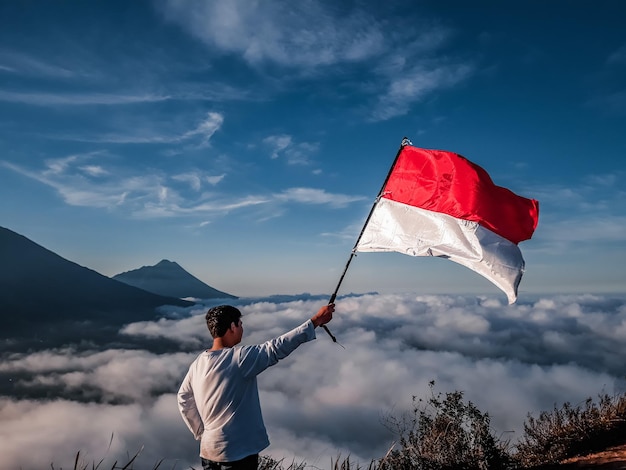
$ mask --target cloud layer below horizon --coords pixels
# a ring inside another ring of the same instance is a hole
[[[619,354],[626,338],[626,297],[581,295],[540,297],[508,307],[492,297],[391,295],[371,294],[338,298],[336,315],[329,327],[346,349],[333,345],[321,329],[317,339],[259,377],[264,416],[272,445],[262,453],[287,462],[302,461],[319,468],[328,468],[339,455],[366,463],[385,454],[395,438],[385,419],[412,411],[412,397],[429,398],[429,381],[435,380],[435,392],[464,391],[465,397],[491,416],[495,434],[521,438],[527,413],[536,414],[568,401],[574,405],[602,393],[624,392],[623,361]],[[82,350],[66,347],[34,353],[6,354],[0,364],[0,376],[16,381],[17,389],[48,391],[45,400],[11,396],[0,397],[0,452],[9,468],[71,467],[77,451],[86,462],[124,460],[143,448],[138,458],[145,465],[154,465],[161,459],[182,468],[198,465],[198,447],[177,413],[175,394],[179,383],[196,354],[210,343],[203,321],[203,308],[190,308],[188,317],[127,325],[123,331],[127,335],[166,338],[180,345],[180,351],[168,353],[128,349]],[[237,300],[244,315],[245,344],[261,342],[300,324],[324,303],[324,298]]]

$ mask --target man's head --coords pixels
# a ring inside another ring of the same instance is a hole
[[[205,317],[208,328],[213,338],[222,338],[230,330],[233,325],[237,328],[241,327],[241,323],[240,321],[242,314],[237,308],[229,305],[222,305],[213,307],[208,310]]]

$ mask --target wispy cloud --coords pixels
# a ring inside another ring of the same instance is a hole
[[[21,52],[13,51],[6,49],[0,49],[0,69],[10,72],[22,75],[28,75],[40,77],[42,76],[50,78],[60,78],[65,79],[83,75],[84,74],[76,70],[43,60]]]
[[[626,238],[626,216],[604,216],[600,215],[578,219],[571,219],[551,221],[540,228],[539,236],[542,242],[547,242],[554,246],[558,245],[562,247],[563,251],[570,251],[572,244],[590,243],[597,247],[597,244],[616,242],[623,242]]]
[[[400,72],[389,78],[389,83],[386,91],[380,96],[372,114],[373,120],[386,120],[393,117],[406,114],[414,103],[418,102],[434,91],[450,88],[465,80],[471,75],[473,68],[468,64],[445,64],[428,67],[422,65]]]
[[[197,173],[186,173],[182,174],[174,175],[172,177],[173,180],[187,183],[190,187],[196,191],[198,191],[201,189],[201,185],[202,177]]]
[[[161,3],[161,11],[166,18],[181,25],[192,35],[198,38],[210,49],[237,55],[253,67],[277,65],[288,71],[297,71],[303,75],[320,73],[319,68],[323,66],[326,74],[334,74],[333,66],[339,64],[365,65],[368,85],[363,87],[363,75],[359,75],[360,81],[354,88],[376,94],[371,118],[376,121],[385,120],[407,113],[413,105],[432,93],[453,87],[466,80],[473,73],[473,64],[447,54],[445,61],[433,59],[449,41],[453,33],[447,28],[427,19],[408,25],[402,17],[397,17],[397,26],[389,33],[389,25],[379,20],[374,12],[356,7],[346,11],[332,7],[326,2],[299,3],[279,6],[266,3],[251,5],[246,1],[206,2],[196,0],[168,1]],[[276,136],[276,148],[280,151],[281,140],[284,136]]]
[[[296,202],[306,204],[317,204],[330,205],[331,207],[340,208],[345,207],[354,202],[360,201],[366,198],[362,196],[352,196],[343,194],[329,193],[323,190],[311,188],[290,188],[274,196],[278,200],[288,202]]]
[[[83,166],[78,168],[83,171],[89,175],[95,177],[108,175],[109,173],[108,171],[97,165],[86,165],[88,166]]]
[[[61,158],[46,160],[44,169],[34,170],[5,161],[0,161],[1,166],[55,189],[65,202],[70,205],[118,210],[134,217],[147,218],[164,218],[214,215],[221,216],[231,212],[255,206],[266,205],[278,206],[291,203],[323,205],[333,208],[342,208],[364,197],[329,193],[322,189],[310,188],[291,188],[275,194],[232,194],[202,191],[206,184],[215,187],[226,175],[213,175],[199,170],[169,175],[165,171],[155,170],[150,173],[138,173],[127,168],[108,168],[106,162],[86,163],[100,156],[100,151],[87,154],[76,154]],[[278,208],[273,213],[281,213]]]
[[[292,140],[291,136],[287,135],[276,135],[272,136],[268,136],[262,141],[271,148],[271,158],[274,159],[278,158],[280,152],[281,152],[292,144]]]
[[[273,63],[288,67],[304,67],[308,68],[345,62],[363,61],[382,52],[386,48],[384,30],[366,11],[353,11],[340,16],[321,2],[302,2],[280,5],[269,3],[251,4],[245,1],[213,2],[187,0],[183,1],[166,1],[161,4],[163,14],[166,18],[179,24],[210,47],[240,55],[250,64]]]
[[[195,191],[199,191],[203,188],[203,184],[206,183],[212,186],[216,185],[224,179],[226,175],[225,174],[217,175],[208,175],[201,171],[195,171],[193,172],[183,173],[171,176],[172,180],[182,182],[187,184]]]
[[[168,101],[235,101],[257,99],[256,93],[219,81],[205,81],[199,83],[180,76],[179,64],[169,58],[157,57],[142,57],[142,62],[138,63],[136,58],[128,59],[123,53],[113,59],[115,66],[89,56],[86,60],[79,59],[84,53],[78,45],[75,50],[65,50],[62,58],[57,58],[54,62],[20,52],[0,49],[0,73],[11,74],[28,80],[17,87],[0,89],[0,101],[45,107],[72,106],[106,106],[127,105]],[[138,80],[142,83],[140,92],[137,88],[137,73],[145,74],[145,79]],[[161,61],[170,59],[170,64],[165,72],[161,67]],[[38,91],[50,87],[51,82],[55,84],[56,91]]]
[[[226,175],[224,174],[220,174],[222,175],[218,175],[206,176],[205,179],[209,184],[214,186],[215,185],[222,181],[225,177]]]
[[[311,163],[311,156],[318,151],[319,143],[299,142],[295,142],[291,135],[282,134],[269,136],[263,139],[263,143],[270,149],[272,159],[276,159],[280,157],[284,157],[288,164],[292,164],[307,165]]]
[[[153,199],[145,203],[133,210],[133,216],[140,218],[167,218],[189,216],[205,216],[210,215],[219,216],[227,214],[234,211],[255,206],[268,204],[271,200],[262,196],[246,196],[240,197],[214,196],[210,198],[205,197],[198,199],[182,199],[179,194],[163,186],[161,196],[158,200]]]
[[[112,132],[89,133],[85,132],[80,134],[66,134],[58,133],[46,136],[52,139],[108,144],[184,144],[193,149],[199,149],[208,147],[213,136],[221,127],[224,121],[224,117],[221,113],[209,112],[190,130],[177,130],[171,127],[177,127],[168,122],[167,126],[163,124],[157,124],[147,119],[138,123],[128,124],[128,122],[114,124],[120,129]]]
[[[200,145],[204,146],[208,145],[209,141],[216,131],[220,129],[224,121],[224,118],[222,114],[215,112],[209,112],[204,120],[194,129],[185,133],[176,140],[179,141],[183,141],[198,136],[200,139]]]
[[[172,98],[166,95],[146,94],[128,95],[124,95],[112,93],[50,93],[24,92],[0,90],[0,101],[19,103],[41,106],[58,106],[56,105],[71,106],[102,105],[127,105],[132,104],[162,102]]]
[[[613,173],[593,174],[587,175],[579,181],[573,181],[570,185],[544,183],[540,186],[528,186],[523,194],[532,194],[534,198],[538,199],[542,207],[544,206],[550,211],[557,210],[563,217],[573,216],[602,215],[626,215],[626,209],[620,202],[626,195],[626,187],[624,183],[624,172],[618,171]],[[568,211],[562,211],[565,207]]]
[[[589,249],[596,250],[598,245],[626,241],[626,210],[621,202],[626,196],[621,170],[620,172],[588,175],[582,180],[567,186],[554,184],[532,187],[526,192],[539,200],[540,206],[539,224],[533,238],[533,245],[554,254],[576,250],[580,252]]]
[[[95,175],[91,172],[82,171],[83,166],[80,162],[93,157],[93,153],[88,155],[73,155],[69,157],[48,160],[44,169],[38,171],[25,168],[6,161],[0,162],[5,167],[27,177],[53,188],[67,204],[77,206],[112,209],[119,208],[127,208],[136,210],[151,201],[175,200],[179,197],[176,192],[164,186],[167,177],[158,173],[135,175],[121,176],[118,169],[114,171],[109,171],[102,168]]]

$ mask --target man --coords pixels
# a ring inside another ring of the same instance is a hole
[[[200,441],[200,456],[204,470],[257,470],[259,452],[270,445],[261,412],[256,376],[288,355],[305,342],[315,339],[315,328],[330,322],[334,309],[334,303],[320,308],[314,316],[298,327],[274,339],[259,345],[234,347],[241,342],[243,331],[240,311],[233,306],[225,305],[210,308],[206,315],[207,326],[213,338],[212,348],[201,353],[191,365],[178,392],[178,405],[183,419],[196,439]]]

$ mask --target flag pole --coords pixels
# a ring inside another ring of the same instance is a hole
[[[403,148],[408,145],[412,145],[412,142],[407,137],[403,137],[400,147],[377,196],[373,205],[372,206],[353,248],[348,259],[342,274],[334,291],[329,300],[328,304],[333,304],[337,296],[337,294],[349,267],[352,260],[356,255],[356,250],[361,238],[377,204],[383,194],[384,189],[390,177]],[[333,342],[337,342],[336,338],[325,325],[321,325],[331,338]]]

